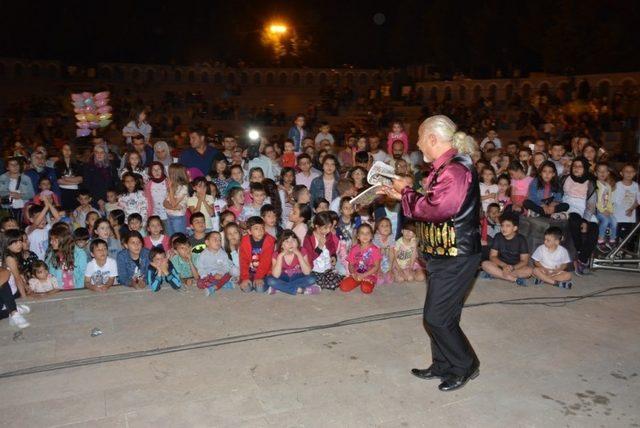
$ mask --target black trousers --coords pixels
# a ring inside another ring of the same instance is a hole
[[[10,314],[16,310],[16,305],[15,298],[11,291],[9,283],[7,283],[0,285],[0,319],[7,318]]]
[[[424,309],[424,319],[431,343],[431,351],[433,363],[433,371],[440,375],[450,374],[460,376],[467,375],[477,359],[476,354],[459,325],[465,297],[473,283],[481,260],[481,253],[469,256],[462,256],[446,258],[427,258],[428,287]]]
[[[542,216],[548,216],[544,211],[541,205],[538,205],[528,199],[523,202],[523,207],[538,214]],[[554,213],[558,213],[563,212],[569,209],[569,205],[566,203],[559,203],[555,208]]]
[[[582,263],[587,264],[597,244],[598,228],[597,223],[585,221],[581,216],[576,213],[569,213],[568,225],[577,255],[577,259]],[[583,233],[581,228],[584,222],[587,226],[586,233]]]

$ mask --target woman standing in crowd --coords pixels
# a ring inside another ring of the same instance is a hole
[[[6,166],[7,172],[0,176],[0,203],[3,208],[10,210],[14,218],[21,224],[22,222],[22,211],[28,201],[34,197],[33,187],[30,179],[27,175],[23,174],[22,160],[18,158],[13,157],[8,159]]]
[[[61,200],[62,208],[70,214],[78,206],[77,199],[79,186],[83,183],[82,170],[82,165],[78,162],[74,153],[74,148],[69,143],[65,143],[61,148],[61,157],[55,163],[55,168],[58,178],[58,182],[61,193]]]
[[[87,188],[92,197],[94,205],[100,205],[100,201],[106,202],[107,198],[107,191],[115,186],[118,176],[115,164],[108,159],[108,150],[106,145],[96,145],[93,149],[93,155],[89,161],[84,165],[83,174],[83,188]]]
[[[598,231],[597,219],[595,215],[597,199],[595,178],[589,173],[589,161],[583,157],[576,157],[571,164],[570,174],[564,178],[562,185],[563,193],[563,202],[568,204],[568,218],[569,228],[577,253],[577,257],[573,264],[577,275],[586,273],[589,260],[596,246]]]
[[[318,198],[324,198],[328,201],[332,201],[339,196],[337,188],[338,175],[337,174],[337,167],[338,163],[336,158],[332,155],[328,155],[323,159],[322,166],[323,174],[320,176],[312,180],[310,188],[311,198],[312,203]]]
[[[132,114],[128,123],[122,130],[122,134],[126,139],[127,144],[131,144],[133,136],[140,134],[144,136],[144,140],[148,143],[150,140],[152,129],[151,125],[147,121],[148,117],[148,113],[146,109],[141,109],[143,110],[132,111]]]

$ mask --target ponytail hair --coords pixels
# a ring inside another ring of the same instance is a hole
[[[453,137],[452,146],[457,149],[458,153],[467,155],[471,156],[478,152],[478,145],[473,137],[461,131],[459,131],[454,133]]]

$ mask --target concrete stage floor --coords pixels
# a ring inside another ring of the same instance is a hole
[[[596,297],[549,306],[492,304],[470,307],[463,312],[462,324],[481,360],[480,376],[458,392],[439,393],[436,381],[422,381],[410,375],[409,369],[428,365],[427,338],[416,310],[422,306],[425,284],[414,284],[377,288],[373,294],[325,292],[318,296],[246,295],[237,290],[223,291],[210,299],[196,289],[182,295],[166,288],[158,294],[115,288],[103,295],[84,291],[68,293],[32,303],[31,327],[18,334],[4,319],[0,324],[0,426],[23,427],[79,426],[86,427],[300,427],[332,426],[433,427],[609,427],[640,426],[640,294],[609,296],[604,294],[640,292],[640,288],[608,291]],[[590,294],[611,287],[639,285],[640,275],[601,271],[579,280],[570,292],[546,286],[522,288],[500,281],[478,280],[466,304],[521,298],[557,298]],[[89,336],[95,326],[105,333],[99,337]],[[349,323],[330,325],[351,318]],[[144,353],[156,349],[155,356]],[[297,328],[321,326],[311,330]]]

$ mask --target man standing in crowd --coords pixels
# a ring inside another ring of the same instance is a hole
[[[204,130],[197,128],[193,128],[189,134],[190,148],[183,151],[179,158],[179,162],[184,165],[187,169],[192,168],[196,168],[200,170],[203,175],[207,175],[211,168],[213,161],[217,159],[225,159],[225,156],[217,149],[207,144]]]
[[[481,258],[481,249],[479,231],[480,196],[477,174],[470,157],[459,153],[455,146],[466,139],[466,134],[456,131],[456,126],[447,116],[437,115],[426,119],[419,128],[418,147],[422,152],[426,161],[432,162],[433,168],[427,177],[425,196],[410,188],[411,182],[403,177],[393,181],[393,188],[386,188],[386,194],[401,201],[404,214],[416,221],[416,232],[419,250],[425,254],[429,276],[429,284],[424,309],[424,318],[431,340],[432,365],[426,369],[413,369],[412,374],[423,379],[441,378],[442,382],[439,386],[440,391],[449,391],[461,388],[471,379],[479,376],[479,362],[471,346],[459,325],[464,299],[474,280]]]
[[[60,190],[58,185],[56,172],[54,168],[46,166],[46,157],[44,153],[40,151],[35,151],[31,156],[31,168],[25,171],[25,173],[31,180],[34,192],[35,195],[40,193],[39,185],[41,178],[47,178],[51,184],[51,189],[60,199]]]
[[[223,147],[224,149],[223,153],[226,158],[228,163],[231,164],[233,159],[233,154],[237,146],[236,140],[233,136],[229,135],[228,135],[223,138]]]

